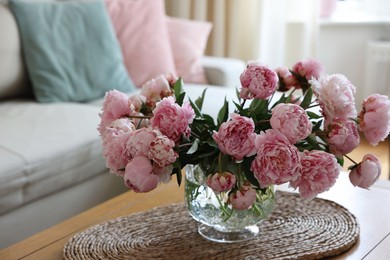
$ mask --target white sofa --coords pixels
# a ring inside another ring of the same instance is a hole
[[[126,190],[121,179],[108,173],[102,154],[101,142],[97,130],[102,99],[87,103],[38,103],[34,99],[23,61],[17,23],[5,3],[0,3],[0,248],[5,247],[97,204]],[[239,84],[239,76],[245,65],[241,60],[209,57],[204,57],[203,61],[210,84],[220,86],[198,86],[189,84],[184,87],[190,96],[195,97],[200,94],[203,87],[209,87],[211,96],[223,94],[227,86],[234,88]]]

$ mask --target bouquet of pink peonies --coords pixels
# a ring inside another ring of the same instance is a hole
[[[250,208],[256,197],[254,190],[285,183],[298,190],[302,198],[312,198],[333,186],[339,174],[345,158],[353,160],[346,155],[359,145],[361,132],[372,146],[387,138],[390,130],[390,102],[387,96],[375,94],[364,100],[359,114],[356,109],[354,99],[356,88],[344,75],[326,75],[320,63],[313,59],[306,59],[295,64],[292,69],[282,68],[272,69],[257,62],[250,62],[240,77],[242,87],[237,92],[237,100],[230,103],[225,100],[215,119],[201,111],[207,90],[197,99],[185,101],[182,81],[170,75],[162,75],[144,84],[138,95],[130,96],[115,90],[108,92],[103,105],[99,129],[103,142],[103,152],[109,171],[123,177],[125,185],[136,192],[148,192],[157,187],[160,182],[168,182],[175,173],[180,186],[182,169],[188,164],[201,166],[205,174],[204,179],[206,184],[217,193],[226,192],[233,208],[240,209]],[[373,154],[367,154],[362,161],[351,166],[349,176],[353,185],[367,188],[377,180],[381,171],[380,161]],[[233,105],[235,111],[229,115],[229,105]]]

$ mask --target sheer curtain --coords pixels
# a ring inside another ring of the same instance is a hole
[[[165,0],[167,15],[196,20],[206,20],[213,23],[206,54],[209,55],[240,58],[245,61],[250,60],[259,60],[273,67],[285,65],[289,66],[298,59],[315,55],[316,36],[317,0],[202,0]]]
[[[198,20],[206,20],[213,23],[213,28],[210,35],[209,42],[207,47],[206,54],[211,55],[240,58],[244,60],[254,59],[258,56],[259,44],[258,32],[260,27],[260,17],[258,13],[261,1],[255,0],[165,0],[167,15]]]

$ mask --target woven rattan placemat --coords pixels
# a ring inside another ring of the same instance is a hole
[[[282,192],[277,192],[275,208],[271,216],[260,224],[260,233],[255,239],[243,242],[230,244],[222,244],[208,241],[197,233],[197,224],[188,214],[183,204],[177,204],[161,207],[119,218],[94,226],[72,237],[64,247],[63,253],[64,259],[317,259],[339,254],[347,250],[355,244],[359,235],[359,227],[355,218],[348,210],[336,203],[324,199],[304,200],[292,193]]]

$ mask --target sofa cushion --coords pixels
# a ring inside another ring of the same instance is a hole
[[[74,103],[58,103],[42,104],[31,101],[21,100],[15,100],[0,103],[0,214],[29,201],[36,199],[87,179],[94,175],[107,171],[102,154],[102,147],[97,128],[100,120],[99,116],[100,108],[89,105]]]
[[[149,80],[161,74],[170,73],[176,74],[174,62],[165,21],[165,9],[163,0],[105,0],[113,24],[122,49],[126,66],[128,71],[136,86],[140,87]]]
[[[17,20],[22,40],[22,45],[28,71],[33,84],[34,93],[38,101],[43,102],[68,101],[86,101],[100,97],[108,90],[114,89],[129,91],[133,86],[123,63],[123,57],[103,1],[96,0],[88,1],[52,2],[22,1],[10,0],[10,6]]]
[[[7,5],[0,3],[0,69],[0,99],[4,99],[23,96],[31,96],[32,94],[31,86],[26,83],[27,79],[25,71],[25,66],[22,59],[21,45],[17,25],[15,18]]]
[[[197,21],[177,18],[167,17],[166,21],[176,69],[177,75],[181,77],[186,83],[194,83],[207,84],[207,80],[201,59],[204,55],[205,50],[212,24],[208,22]]]

